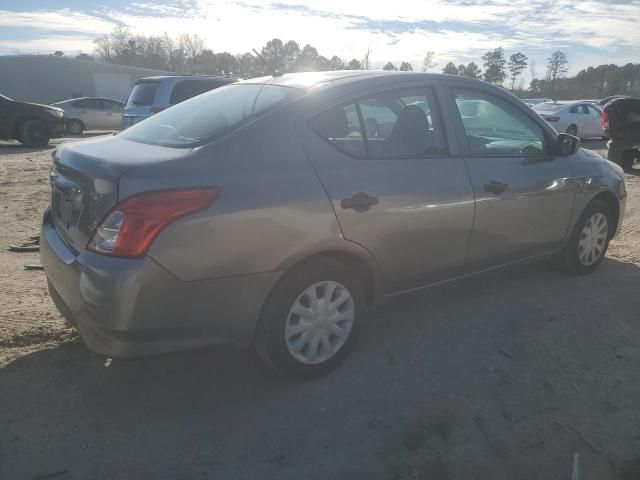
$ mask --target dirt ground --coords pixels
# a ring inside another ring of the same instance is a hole
[[[250,350],[216,348],[142,360],[109,362],[85,349],[72,329],[65,328],[47,293],[43,271],[24,271],[24,264],[38,263],[37,253],[9,253],[5,247],[37,234],[41,217],[49,199],[48,173],[52,148],[33,151],[8,142],[0,145],[0,421],[0,479],[171,479],[194,478],[237,479],[310,479],[539,480],[570,479],[574,454],[578,454],[583,480],[640,480],[640,167],[626,177],[629,200],[626,222],[597,273],[573,279],[539,264],[507,269],[403,297],[371,313],[357,349],[339,369],[324,378],[302,384],[285,381],[263,366]],[[604,152],[603,142],[585,142],[583,146]]]

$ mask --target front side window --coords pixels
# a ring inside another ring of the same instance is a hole
[[[123,104],[120,103],[112,100],[104,99],[102,102],[105,110],[106,110],[114,112],[121,112],[122,108],[123,108]]]
[[[310,127],[323,138],[343,152],[353,157],[364,158],[367,152],[370,159],[388,159],[417,158],[442,155],[447,153],[444,134],[431,91],[423,87],[387,92],[360,99],[352,103],[330,109],[313,118],[309,123]]]
[[[455,90],[455,100],[463,123],[469,150],[472,155],[544,155],[544,135],[540,126],[516,107],[507,101],[481,91],[469,90]]]
[[[191,148],[208,143],[236,129],[253,119],[274,109],[285,102],[300,95],[300,91],[293,88],[264,84],[231,84],[190,99],[157,114],[131,127],[120,134],[124,138],[132,141],[176,148]]]

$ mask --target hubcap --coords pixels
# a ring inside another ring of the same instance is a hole
[[[578,246],[578,254],[580,262],[585,266],[589,266],[595,263],[602,256],[608,236],[608,224],[606,216],[601,213],[596,213],[589,218],[585,224],[580,235]]]
[[[332,357],[343,347],[351,332],[355,316],[355,306],[350,292],[342,284],[331,281],[324,281],[312,285],[299,295],[288,313],[284,333],[288,351],[298,361],[305,364],[316,364],[324,362]]]

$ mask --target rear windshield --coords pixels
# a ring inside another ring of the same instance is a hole
[[[129,96],[127,103],[127,106],[152,106],[158,86],[158,82],[143,82],[135,85]]]
[[[183,102],[149,118],[142,122],[124,131],[121,136],[129,140],[156,145],[180,148],[190,148],[205,144],[230,132],[254,118],[271,110],[302,93],[298,89],[287,87],[259,84],[235,84],[216,89]]]
[[[565,107],[565,105],[550,103],[542,103],[534,106],[534,110],[536,111],[543,112],[555,112],[560,110]]]

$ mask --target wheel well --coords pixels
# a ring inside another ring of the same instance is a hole
[[[277,286],[288,273],[299,266],[304,264],[312,260],[322,258],[329,258],[343,264],[354,271],[358,276],[362,283],[365,294],[365,305],[368,307],[372,305],[375,298],[375,280],[374,273],[364,260],[356,254],[342,251],[326,251],[305,258],[290,266],[284,273],[265,298],[259,312],[258,320],[254,334],[254,338],[259,335],[262,327],[262,319],[265,306],[270,299]]]
[[[606,191],[600,193],[594,197],[594,200],[599,200],[605,202],[610,208],[612,212],[614,218],[612,218],[613,225],[611,237],[616,231],[618,226],[619,216],[619,204],[617,198],[612,192]]]
[[[83,121],[77,118],[71,118],[67,120],[64,121],[67,123],[71,122],[72,121],[76,121],[80,123],[82,125],[83,129],[86,129],[86,127]]]

